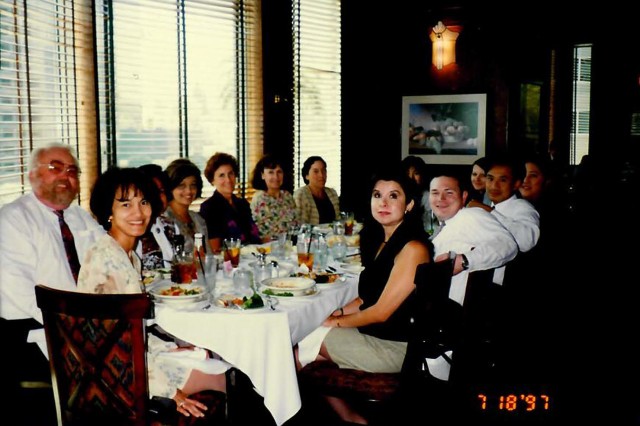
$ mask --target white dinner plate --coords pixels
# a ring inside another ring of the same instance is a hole
[[[294,293],[290,291],[276,290],[273,291],[274,294],[269,294],[269,296],[280,299],[284,301],[289,300],[298,300],[316,296],[320,293],[320,289],[316,285],[306,290],[290,295],[288,295]],[[266,288],[263,287],[262,291],[263,295]]]
[[[364,267],[360,264],[350,263],[342,263],[338,266],[346,272],[354,273],[357,274],[363,271]]]
[[[286,292],[293,293],[294,296],[303,295],[315,285],[315,281],[312,279],[304,277],[280,277],[276,278],[269,278],[262,281],[262,285],[263,289],[269,289],[275,293],[282,293]]]
[[[150,289],[149,292],[155,299],[164,303],[194,303],[203,299],[207,294],[207,290],[203,286],[195,284],[169,284],[157,285]],[[162,294],[162,293],[171,289],[173,287],[179,288],[179,293],[174,295],[170,294]],[[183,294],[186,292],[197,291],[197,294]]]

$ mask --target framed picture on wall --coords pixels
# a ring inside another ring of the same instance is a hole
[[[403,97],[402,112],[402,156],[412,155],[422,157],[427,164],[464,164],[471,165],[476,159],[485,156],[486,110],[486,94],[464,94],[456,95],[412,96]]]

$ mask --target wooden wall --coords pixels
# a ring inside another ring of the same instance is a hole
[[[640,55],[637,48],[640,38],[629,6],[610,4],[606,10],[596,9],[566,13],[555,11],[553,2],[545,1],[530,5],[493,6],[493,2],[460,2],[445,5],[422,1],[402,1],[393,3],[393,9],[384,4],[344,1],[343,6],[343,169],[342,197],[352,210],[368,209],[368,196],[362,189],[374,168],[402,158],[400,134],[402,97],[412,95],[487,93],[487,154],[505,150],[522,152],[546,150],[548,142],[554,139],[567,149],[571,117],[571,84],[572,46],[576,43],[593,43],[591,129],[591,153],[608,167],[636,157],[638,150],[629,133],[632,111],[640,109]],[[431,65],[431,43],[428,37],[430,29],[438,21],[463,27],[457,42],[457,65],[438,73]],[[538,141],[525,139],[520,112],[520,86],[526,83],[540,84],[542,88]],[[551,53],[555,52],[556,102],[553,106],[553,132],[549,134]],[[361,161],[365,152],[374,157],[370,163]],[[574,7],[585,8],[584,4],[574,2]]]

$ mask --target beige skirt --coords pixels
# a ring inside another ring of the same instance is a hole
[[[334,328],[325,336],[324,344],[332,360],[342,368],[350,368],[369,372],[392,373],[400,372],[406,352],[407,342],[401,342],[386,340],[360,333],[357,328]]]

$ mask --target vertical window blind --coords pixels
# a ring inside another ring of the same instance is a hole
[[[171,160],[187,156],[203,171],[209,157],[216,152],[226,152],[237,157],[241,166],[240,182],[248,180],[246,163],[253,159],[253,164],[261,153],[262,141],[262,119],[261,44],[259,2],[254,0],[96,0],[97,25],[99,81],[102,160],[105,165],[136,166],[147,163],[155,163],[165,167]],[[207,184],[203,193],[210,195],[212,188]]]
[[[573,87],[572,120],[570,138],[570,164],[574,165],[579,164],[583,156],[589,154],[590,119],[591,83],[591,45],[576,45],[574,49],[573,74]]]
[[[334,188],[340,193],[341,148],[341,8],[340,0],[293,0],[294,68],[294,170],[299,171],[306,158],[313,155],[321,155],[327,163],[327,186]],[[295,188],[304,185],[300,173],[296,173]]]
[[[92,44],[92,16],[90,0],[19,0],[0,0],[0,205],[11,201],[20,195],[30,191],[28,176],[29,157],[32,150],[53,142],[69,144],[81,159],[87,155],[86,141],[91,139],[95,121],[79,119],[79,105],[87,100],[85,90],[89,91],[93,80],[93,62],[78,59],[80,49]]]

